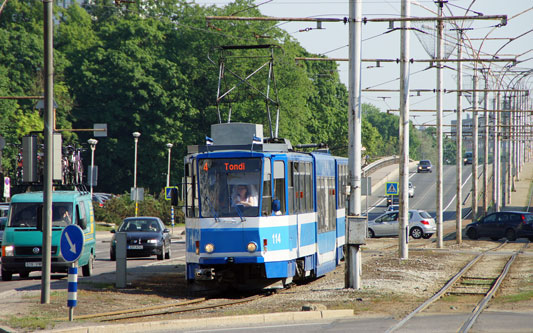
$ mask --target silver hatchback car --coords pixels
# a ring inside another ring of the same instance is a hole
[[[409,210],[408,214],[409,220],[409,233],[413,238],[417,239],[421,238],[428,239],[436,232],[436,224],[434,219],[426,211],[420,210]],[[399,226],[398,218],[399,214],[399,211],[390,211],[381,215],[375,219],[368,222],[368,238],[390,236],[398,236]]]

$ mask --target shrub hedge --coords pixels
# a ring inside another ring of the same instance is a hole
[[[135,202],[131,200],[131,196],[129,192],[125,192],[124,194],[115,196],[105,202],[104,206],[100,207],[97,203],[94,203],[94,208],[95,218],[97,222],[103,222],[115,224],[117,226],[121,223],[124,218],[128,217],[135,216]],[[165,194],[163,190],[160,194],[156,196],[145,193],[144,200],[138,202],[138,216],[154,216],[158,217],[167,225],[171,225],[171,207],[170,200],[165,200]],[[180,207],[174,207],[175,224],[184,223],[184,215]]]

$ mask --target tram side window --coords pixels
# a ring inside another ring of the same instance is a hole
[[[327,202],[328,208],[328,230],[334,230],[336,226],[336,218],[335,197],[336,199],[335,192],[335,178],[329,178],[327,179],[328,189],[328,198]]]
[[[305,165],[305,197],[307,212],[311,212],[314,210],[313,203],[313,192],[312,187],[313,189],[312,178],[312,165],[310,162],[306,162]]]
[[[347,195],[346,191],[347,181],[347,166],[343,164],[339,164],[338,167],[337,174],[338,172],[338,185],[337,196],[338,208],[342,209],[346,207],[346,203]]]
[[[293,166],[294,162],[290,161],[288,163],[289,170],[288,175],[288,194],[289,204],[288,202],[289,208],[289,214],[294,214],[295,212],[295,192],[293,180],[294,180],[293,173]]]
[[[282,215],[285,215],[286,211],[285,200],[286,196],[285,189],[285,165],[283,161],[274,161],[274,170],[273,174],[274,180],[274,199],[280,200],[280,210]]]
[[[269,158],[265,158],[263,164],[263,183],[262,206],[262,215],[265,216],[271,215],[272,211],[272,204],[271,181],[271,164]]]
[[[316,189],[317,197],[317,211],[318,233],[322,232],[327,231],[327,222],[326,218],[328,215],[328,209],[327,200],[328,196],[327,194],[326,179],[323,177],[317,177],[317,191]]]
[[[300,162],[296,163],[293,164],[296,165],[295,176],[296,180],[295,185],[297,186],[296,195],[297,209],[296,209],[298,213],[305,213],[305,203],[304,196],[305,190],[304,177],[305,171],[304,167],[304,163]]]
[[[301,201],[300,196],[301,192],[300,167],[300,163],[298,162],[293,162],[292,165],[292,177],[294,189],[294,197],[293,204],[294,202],[293,212],[296,213],[300,213],[301,211]]]

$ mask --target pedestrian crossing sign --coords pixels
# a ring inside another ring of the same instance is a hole
[[[179,189],[178,188],[177,186],[167,186],[169,187],[165,187],[165,200],[171,200],[171,190],[175,188],[175,189]]]
[[[398,195],[398,182],[387,182],[386,185],[386,195]]]

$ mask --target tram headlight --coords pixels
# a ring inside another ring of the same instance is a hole
[[[214,246],[213,244],[209,243],[207,244],[206,244],[204,248],[206,252],[206,253],[210,253],[214,252],[215,247]]]
[[[251,253],[255,252],[257,249],[257,244],[255,242],[251,242],[249,243],[248,243],[247,247],[247,251]]]

